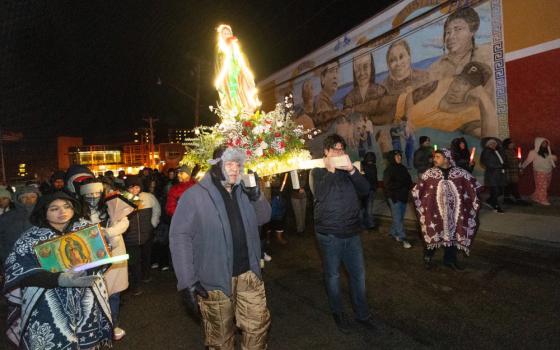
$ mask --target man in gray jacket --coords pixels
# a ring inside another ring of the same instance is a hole
[[[170,247],[179,290],[187,290],[187,303],[197,312],[200,308],[205,336],[205,345],[212,349],[234,349],[236,327],[242,331],[241,349],[265,349],[267,345],[267,336],[270,323],[270,315],[267,307],[264,285],[261,277],[260,262],[260,245],[258,226],[270,221],[271,207],[261,194],[258,187],[246,187],[241,180],[245,158],[245,152],[238,148],[222,148],[215,150],[211,168],[201,181],[189,189],[180,199],[175,214],[172,218],[170,232]]]

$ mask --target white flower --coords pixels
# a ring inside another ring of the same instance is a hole
[[[276,122],[277,127],[282,127],[284,125],[283,121],[279,120]]]
[[[263,149],[263,150],[268,148],[270,146],[264,141],[262,141],[259,147]]]
[[[260,134],[264,132],[264,127],[260,125],[258,125],[254,127],[252,131],[253,134],[256,135]]]
[[[261,157],[263,154],[263,150],[260,146],[259,148],[255,149],[255,151],[254,151],[256,156],[259,157]]]

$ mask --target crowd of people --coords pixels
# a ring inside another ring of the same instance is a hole
[[[203,175],[185,165],[162,173],[145,167],[138,175],[107,172],[98,178],[85,166],[73,165],[66,172],[54,171],[48,183],[29,183],[13,194],[9,186],[0,187],[0,254],[4,290],[9,306],[7,337],[20,348],[107,348],[127,334],[119,324],[120,294],[127,290],[133,297],[142,294],[142,284],[151,282],[151,269],[173,270],[178,280],[178,290],[183,292],[194,313],[202,318],[206,347],[234,349],[236,329],[241,330],[241,344],[243,349],[265,349],[271,321],[261,270],[270,257],[266,249],[273,234],[280,245],[286,245],[286,218],[289,208],[294,212],[296,234],[306,233],[307,210],[312,209],[315,236],[321,253],[328,301],[335,322],[341,332],[348,333],[353,326],[343,311],[340,281],[341,265],[348,271],[354,317],[357,323],[369,330],[376,329],[367,301],[363,252],[360,234],[364,229],[376,229],[376,217],[373,209],[378,185],[378,165],[374,152],[365,152],[359,169],[352,165],[346,151],[346,141],[341,135],[333,134],[324,139],[324,167],[260,179],[255,173],[255,186],[243,181],[245,153],[240,149],[221,147],[215,150],[210,169]],[[404,228],[404,216],[409,198],[413,199],[425,248],[423,257],[426,268],[431,270],[436,249],[444,248],[444,265],[454,270],[465,269],[456,256],[460,249],[468,254],[477,229],[481,186],[472,174],[475,164],[465,138],[453,139],[449,148],[433,149],[429,137],[423,136],[413,158],[418,177],[415,184],[400,150],[388,151],[381,184],[392,218],[389,234],[406,249],[411,247]],[[541,205],[550,205],[547,194],[557,157],[552,153],[548,139],[536,138],[534,148],[523,162],[518,156],[516,145],[512,139],[485,138],[480,159],[484,172],[484,184],[489,194],[486,204],[501,214],[500,195],[507,204],[529,205],[520,195],[518,185],[521,172],[532,162],[536,187],[530,199]],[[40,267],[33,248],[36,244],[95,224],[100,224],[113,256],[129,254],[129,260],[78,272],[50,272]],[[112,218],[105,199],[116,191],[134,196],[136,209],[123,218]]]

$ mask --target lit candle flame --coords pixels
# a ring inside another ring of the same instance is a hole
[[[474,147],[472,147],[470,155],[470,160],[471,164],[473,162],[476,150],[476,148]]]

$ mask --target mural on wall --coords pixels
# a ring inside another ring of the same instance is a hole
[[[505,98],[505,75],[498,61],[503,59],[500,30],[496,36],[496,27],[501,30],[500,1],[466,1],[456,2],[417,0],[402,2],[289,67],[262,82],[260,86],[274,86],[277,102],[292,94],[295,107],[295,120],[306,128],[316,130],[317,136],[307,144],[315,158],[322,156],[322,141],[326,135],[336,132],[347,140],[350,155],[355,159],[361,158],[368,152],[374,152],[379,160],[388,150],[397,149],[403,151],[403,162],[412,169],[412,159],[420,135],[430,136],[433,144],[448,148],[453,138],[463,137],[478,150],[481,137],[507,137],[507,102]]]

